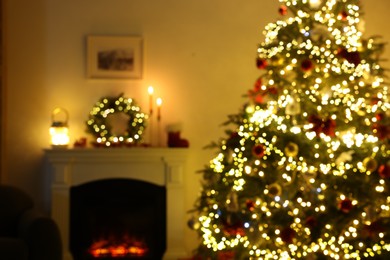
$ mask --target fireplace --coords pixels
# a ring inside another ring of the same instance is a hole
[[[161,259],[166,249],[166,188],[146,182],[128,179],[108,179],[95,181],[72,187],[70,191],[70,250],[75,260],[85,260],[109,258],[114,259]]]
[[[53,218],[59,225],[64,247],[64,260],[121,259],[175,259],[188,257],[184,244],[185,213],[184,202],[184,175],[187,150],[183,148],[108,148],[106,149],[73,149],[61,150],[51,149],[45,150],[46,160],[46,170],[49,181],[51,213]]]

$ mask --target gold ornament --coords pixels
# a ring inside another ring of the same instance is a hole
[[[293,157],[297,156],[299,149],[297,144],[290,142],[286,145],[284,152],[285,150],[285,154],[289,157]]]
[[[363,164],[366,170],[367,171],[372,172],[376,170],[378,166],[378,165],[377,161],[374,158],[368,157],[363,160]]]
[[[270,184],[267,189],[269,195],[272,197],[280,196],[282,192],[282,187],[277,183],[272,183],[274,184]]]
[[[300,103],[297,98],[295,98],[291,97],[287,105],[286,106],[285,111],[287,115],[289,115],[293,116],[301,114],[301,108]]]

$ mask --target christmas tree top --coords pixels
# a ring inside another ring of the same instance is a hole
[[[384,79],[384,71],[380,64],[384,44],[376,37],[365,39],[360,0],[280,0],[281,4],[279,11],[283,19],[266,26],[264,33],[265,39],[259,46],[256,64],[262,73],[248,93],[248,102],[240,113],[230,117],[228,122],[234,125],[233,130],[227,130],[227,136],[218,143],[219,150],[216,156],[203,171],[203,187],[195,208],[197,216],[190,221],[191,227],[198,230],[203,240],[198,252],[214,259],[244,259],[250,257],[264,259],[292,259],[305,258],[358,259],[372,256],[385,258],[390,250],[390,166],[389,156],[390,118],[389,90]]]

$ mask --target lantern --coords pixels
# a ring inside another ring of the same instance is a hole
[[[51,142],[51,146],[54,148],[65,148],[69,145],[70,137],[69,139],[68,118],[69,118],[68,113],[65,109],[61,108],[57,108],[53,110],[52,115],[52,123],[50,129]],[[58,118],[62,118],[62,120],[58,120]]]

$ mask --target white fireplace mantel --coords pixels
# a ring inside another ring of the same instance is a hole
[[[69,248],[69,196],[71,187],[97,180],[116,178],[122,178],[140,180],[166,187],[167,193],[167,249],[163,259],[176,259],[187,257],[184,242],[185,213],[184,200],[184,183],[187,149],[183,148],[111,148],[83,149],[45,149],[45,154],[47,174],[50,180],[51,198],[51,215],[59,226],[62,238],[64,251],[64,260],[73,260]]]

